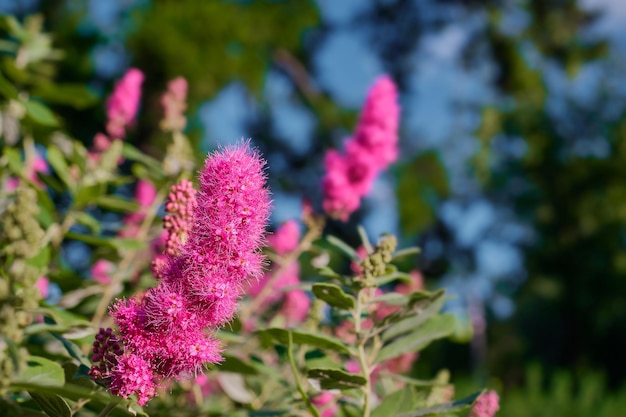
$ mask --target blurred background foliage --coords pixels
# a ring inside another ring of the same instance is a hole
[[[162,156],[164,139],[157,130],[159,97],[169,79],[183,75],[189,82],[189,132],[201,158],[204,151],[242,136],[251,136],[269,160],[270,180],[276,202],[275,223],[297,216],[303,196],[320,206],[320,163],[327,148],[338,147],[353,127],[368,84],[381,72],[390,73],[400,86],[403,115],[401,160],[378,184],[349,225],[331,224],[333,231],[355,244],[354,224],[363,222],[373,235],[386,229],[399,233],[406,244],[419,243],[424,252],[412,262],[422,270],[430,287],[447,286],[459,297],[448,307],[475,325],[470,345],[441,342],[417,368],[452,363],[452,375],[471,377],[477,387],[486,380],[502,391],[502,415],[616,415],[625,408],[626,352],[626,227],[626,91],[624,87],[626,7],[618,1],[532,0],[390,0],[357,1],[257,0],[237,1],[149,0],[85,1],[72,0],[0,1],[1,11],[23,20],[33,13],[41,12],[42,20],[32,19],[30,25],[44,25],[50,36],[36,42],[52,42],[59,54],[49,57],[56,65],[17,70],[3,61],[1,75],[50,103],[72,136],[88,144],[104,122],[104,109],[91,106],[94,97],[106,97],[114,80],[132,65],[146,72],[142,117],[129,140],[147,153]],[[80,84],[89,86],[88,94],[75,86]]]

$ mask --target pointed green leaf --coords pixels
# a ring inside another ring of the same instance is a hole
[[[454,413],[469,408],[482,393],[482,391],[473,394],[463,399],[445,403],[413,411],[400,414],[395,417],[418,417],[432,415]]]
[[[367,380],[361,375],[349,373],[339,369],[326,369],[316,368],[314,369],[310,369],[307,373],[307,378],[318,380],[320,383],[320,387],[324,390],[338,389],[345,390],[359,388],[367,383]]]
[[[101,183],[97,183],[89,186],[80,187],[76,192],[73,203],[76,209],[80,209],[87,206],[91,204],[95,204],[97,199],[105,192],[106,188],[105,184]]]
[[[385,396],[383,400],[373,411],[371,415],[373,417],[383,417],[396,416],[400,413],[411,411],[417,406],[417,399],[414,391],[410,386],[406,386],[399,390]]]
[[[357,261],[361,260],[356,252],[351,246],[344,242],[340,239],[332,235],[328,235],[326,238],[328,242],[334,246],[339,249],[353,260]]]
[[[27,116],[32,120],[41,125],[54,127],[58,126],[58,122],[53,112],[45,105],[37,101],[29,100],[22,104],[24,104],[26,111]]]
[[[134,201],[127,200],[123,198],[115,196],[109,195],[100,195],[96,200],[96,204],[102,208],[114,211],[129,212],[135,212],[139,210],[139,205]]]
[[[402,257],[411,255],[415,255],[421,253],[421,249],[417,247],[410,247],[398,251],[393,254],[392,261],[394,261]]]
[[[259,373],[257,369],[253,366],[239,358],[234,356],[228,355],[223,355],[223,361],[219,365],[219,369],[220,371],[236,373],[247,375],[255,375]]]
[[[49,393],[29,391],[30,395],[40,408],[50,417],[71,417],[71,409],[65,400],[58,395]]]
[[[92,365],[89,359],[85,356],[80,348],[74,343],[60,335],[54,332],[51,332],[52,336],[53,336],[62,343],[64,347],[70,356],[75,359],[78,360],[81,365],[81,369],[85,368],[88,370]]]
[[[26,384],[38,386],[55,386],[59,387],[64,385],[65,380],[63,370],[61,366],[54,362],[45,358],[36,356],[30,356],[27,361],[27,366],[19,375],[16,382]]]
[[[382,334],[382,340],[386,342],[391,339],[411,331],[424,323],[441,310],[445,299],[442,292],[441,295],[434,299],[429,301],[429,302],[424,308],[419,310],[415,315],[409,316],[394,323]]]
[[[352,309],[355,305],[355,301],[353,297],[347,294],[337,285],[329,283],[315,283],[312,287],[313,294],[319,299],[329,304],[330,306],[345,309]]]
[[[313,346],[323,349],[329,349],[335,351],[346,353],[350,353],[350,349],[340,340],[330,336],[301,331],[292,331],[279,328],[271,328],[269,329],[257,331],[260,337],[267,336],[285,346],[289,344],[289,333],[292,332],[293,342],[295,344],[301,344]]]
[[[416,329],[412,332],[395,340],[381,349],[375,363],[379,363],[406,353],[419,351],[428,345],[432,341],[448,336],[453,332],[455,324],[455,316],[448,314],[433,317],[421,326]]]
[[[48,149],[47,160],[53,168],[56,174],[72,192],[74,188],[74,182],[69,175],[69,168],[66,161],[64,156],[58,148],[54,146],[50,146]]]
[[[100,234],[101,230],[101,225],[99,221],[92,216],[84,212],[77,212],[75,215],[76,220],[78,223],[88,227],[94,234]]]

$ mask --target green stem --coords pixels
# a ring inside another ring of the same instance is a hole
[[[287,353],[292,372],[294,377],[297,388],[303,399],[308,409],[309,409],[313,416],[320,417],[318,412],[311,402],[302,385],[300,379],[293,353],[293,337],[291,332],[288,332],[289,337],[288,340],[288,346]]]
[[[371,374],[366,356],[365,347],[364,347],[368,339],[362,336],[361,322],[361,318],[363,306],[362,300],[363,290],[359,290],[354,314],[355,326],[355,330],[358,342],[358,347],[357,351],[358,355],[358,359],[363,377],[366,379],[366,383],[363,387],[363,391],[364,395],[363,400],[364,401],[363,408],[363,417],[369,417],[371,413],[371,382],[370,380]]]
[[[105,417],[117,406],[117,402],[114,402],[110,403],[102,410],[98,416],[99,417]]]

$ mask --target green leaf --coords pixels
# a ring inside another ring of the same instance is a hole
[[[32,120],[37,123],[41,125],[53,127],[58,126],[58,122],[53,112],[45,105],[40,102],[32,100],[29,100],[23,103],[25,107],[27,116]]]
[[[351,246],[344,242],[339,238],[329,234],[326,238],[327,241],[334,246],[339,249],[353,260],[357,261],[361,260],[356,252]]]
[[[123,144],[122,155],[127,159],[143,163],[146,166],[151,169],[152,173],[161,173],[163,170],[162,164],[157,160],[147,155],[143,152],[128,143],[124,142]]]
[[[428,300],[428,303],[424,305],[424,308],[420,308],[414,315],[411,315],[394,323],[382,334],[382,340],[385,342],[391,339],[411,331],[424,323],[443,308],[442,307],[445,300],[442,293],[436,293],[439,295],[436,298]]]
[[[87,89],[84,85],[80,84],[41,83],[33,90],[32,94],[47,102],[68,105],[78,109],[83,109],[91,106],[97,102],[97,97]]]
[[[271,329],[261,330],[257,332],[261,337],[266,336],[285,346],[289,344],[289,333],[292,333],[293,343],[314,346],[323,349],[329,349],[335,351],[346,353],[350,353],[350,349],[340,340],[330,336],[323,335],[302,331],[287,330],[279,328],[269,328]]]
[[[47,160],[53,168],[55,172],[67,187],[72,191],[74,190],[74,182],[69,175],[69,169],[66,161],[64,156],[60,150],[57,147],[51,146],[48,149]]]
[[[368,254],[369,254],[373,253],[374,249],[368,237],[366,230],[360,225],[358,225],[357,228],[358,233],[361,239],[363,246]]]
[[[358,388],[366,384],[367,380],[360,375],[354,374],[338,369],[326,369],[317,368],[311,369],[307,372],[307,378],[318,380],[320,383],[320,387],[324,390],[329,390],[336,389],[345,390]]]
[[[348,310],[354,308],[355,305],[355,301],[353,297],[347,294],[337,285],[329,283],[315,283],[312,287],[313,294],[319,299],[326,302],[330,306]]]
[[[76,192],[73,203],[76,209],[80,209],[87,206],[91,204],[95,204],[95,202],[106,190],[106,186],[102,183],[96,184],[79,188]]]
[[[51,332],[52,336],[61,342],[68,353],[71,357],[77,360],[80,364],[88,369],[92,366],[92,364],[89,359],[85,356],[80,348],[74,343],[60,335],[54,332]]]
[[[62,367],[56,363],[46,358],[35,356],[30,356],[27,361],[27,367],[20,373],[18,379],[14,382],[38,386],[42,386],[59,387],[63,386],[65,381],[64,374]]]
[[[132,201],[124,199],[123,198],[110,195],[101,195],[96,199],[95,203],[102,208],[114,211],[129,212],[135,212],[139,210],[139,206],[137,202]]]
[[[8,99],[14,99],[14,100],[18,99],[18,91],[14,85],[8,80],[4,76],[0,71],[0,94]]]
[[[425,347],[431,342],[437,339],[443,338],[450,335],[454,331],[455,321],[455,317],[450,314],[433,316],[432,318],[412,332],[395,340],[381,349],[376,359],[376,363],[382,362],[388,359],[396,357],[406,353],[419,351]]]
[[[402,257],[411,255],[415,255],[421,253],[421,249],[417,247],[409,247],[395,252],[392,258],[392,262]]]
[[[418,417],[430,415],[453,413],[469,408],[482,393],[482,391],[473,394],[460,400],[445,403],[413,411],[400,414],[395,417]]]
[[[228,372],[237,373],[245,375],[255,375],[259,373],[257,369],[253,366],[239,358],[229,355],[223,355],[224,361],[218,366],[220,371]]]
[[[18,149],[10,147],[5,147],[3,151],[4,155],[8,162],[8,166],[15,175],[23,174],[22,170],[24,165],[20,151]]]
[[[89,235],[81,234],[73,232],[67,232],[65,236],[68,239],[72,239],[77,240],[96,246],[102,246],[109,247],[115,249],[116,247],[113,242],[113,238],[108,238]]]
[[[101,231],[101,224],[97,219],[90,215],[84,212],[75,212],[75,218],[78,223],[86,226],[95,234],[99,234]]]
[[[374,409],[371,415],[373,417],[385,417],[396,416],[400,413],[411,411],[417,406],[417,399],[414,391],[410,386],[406,386],[399,390],[385,396],[383,401]]]
[[[71,417],[71,410],[68,404],[63,398],[56,394],[32,391],[28,391],[30,395],[40,408],[50,417]]]

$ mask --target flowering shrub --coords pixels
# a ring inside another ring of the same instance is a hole
[[[377,174],[396,160],[399,116],[396,87],[390,77],[380,77],[370,91],[353,138],[347,141],[344,152],[328,151],[322,201],[304,205],[302,216],[282,224],[273,234],[266,231],[271,205],[263,158],[249,140],[210,153],[196,175],[190,143],[184,133],[186,80],[172,80],[162,98],[163,118],[159,127],[172,138],[164,161],[158,161],[122,140],[132,134],[144,77],[138,69],[130,69],[116,85],[106,104],[106,133],[97,133],[90,148],[64,134],[56,115],[43,103],[11,84],[2,90],[1,117],[15,119],[20,128],[17,136],[2,132],[0,227],[0,258],[3,264],[0,285],[0,392],[7,415],[14,415],[85,416],[129,413],[147,415],[227,415],[400,416],[449,415],[471,407],[471,416],[491,416],[497,409],[498,396],[493,391],[454,401],[454,388],[445,369],[430,380],[417,380],[407,375],[422,348],[453,333],[455,318],[440,311],[446,298],[443,291],[426,291],[419,271],[400,271],[402,258],[416,255],[417,248],[398,249],[395,236],[384,235],[372,243],[360,228],[361,246],[356,249],[325,231],[326,217],[312,207],[321,207],[328,215],[345,221],[358,207]],[[83,270],[68,263],[70,243],[89,247],[90,264]],[[112,214],[117,220],[116,230],[103,230],[103,214]],[[120,190],[131,185],[135,198],[125,198]],[[63,293],[55,300],[50,298],[53,285]],[[166,214],[159,220],[161,206]]]

